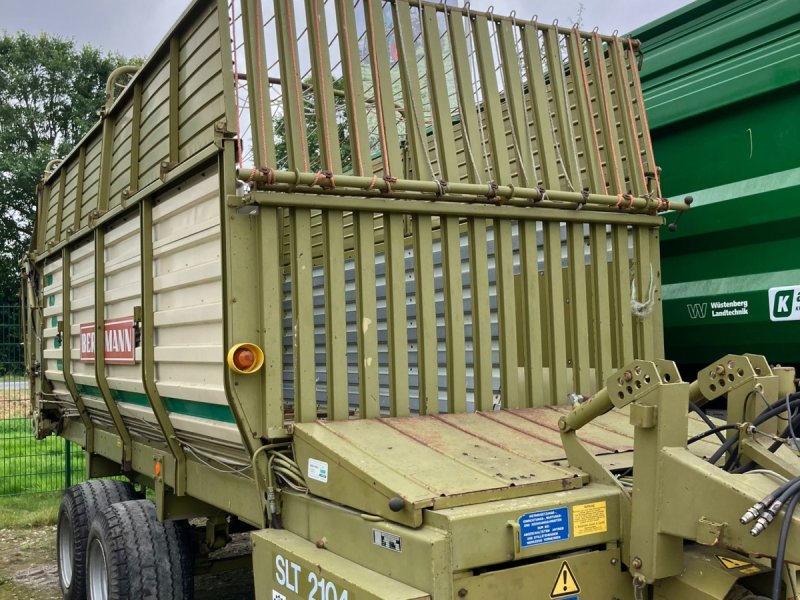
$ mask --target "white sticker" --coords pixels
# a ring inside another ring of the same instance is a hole
[[[286,600],[286,597],[282,594],[274,590],[272,590],[272,600]]]
[[[328,463],[313,458],[309,458],[308,463],[308,478],[316,480],[326,484],[328,480]]]
[[[791,321],[800,320],[800,286],[787,286],[783,287],[769,288],[770,321]]]
[[[397,552],[401,552],[401,538],[400,536],[376,529],[372,529],[373,543],[383,548]]]

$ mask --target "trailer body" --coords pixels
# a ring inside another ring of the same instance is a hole
[[[795,200],[800,190],[797,116],[800,99],[800,57],[798,53],[800,10],[796,2],[700,2],[690,5],[631,33],[643,42],[642,82],[653,142],[663,169],[662,184],[665,195],[694,197],[693,214],[674,232],[662,232],[662,261],[664,277],[665,338],[668,356],[685,365],[701,365],[726,352],[757,351],[785,364],[800,364],[796,340],[800,327],[797,294],[800,277],[796,264],[798,216]]]
[[[763,589],[772,573],[756,556],[771,556],[778,543],[775,527],[753,542],[745,529],[723,526],[774,485],[766,476],[734,476],[703,460],[720,446],[704,437],[687,448],[687,437],[706,430],[701,419],[686,417],[687,402],[724,396],[753,420],[761,407],[747,400],[756,388],[771,403],[788,386],[760,356],[729,356],[689,386],[663,354],[659,233],[663,211],[688,207],[662,198],[644,113],[634,41],[461,8],[406,0],[324,3],[196,0],[118,96],[112,80],[100,123],[42,180],[33,246],[25,264],[26,348],[37,434],[59,434],[87,449],[88,476],[122,475],[154,491],[155,513],[170,536],[193,517],[206,517],[203,552],[219,547],[234,524],[251,527],[258,598],[531,598],[635,599],[646,590],[656,598],[726,598],[731,591]],[[669,485],[680,480],[722,500],[709,517],[706,504],[675,494]],[[123,503],[94,519],[86,565],[89,579],[108,512],[134,510]],[[799,472],[786,449],[774,455],[784,472]],[[716,575],[710,588],[695,575],[703,569]],[[716,560],[701,547],[716,535]]]

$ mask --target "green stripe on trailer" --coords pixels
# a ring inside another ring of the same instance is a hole
[[[169,413],[230,423],[235,423],[233,415],[228,406],[168,397],[161,397]],[[151,407],[147,398],[143,393],[120,390],[111,388],[111,392],[116,402],[132,404],[144,407]],[[102,397],[99,389],[94,386],[78,384],[78,391],[82,394],[98,397]]]

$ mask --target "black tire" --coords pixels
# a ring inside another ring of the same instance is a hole
[[[184,521],[174,521],[158,522],[154,504],[148,500],[135,500],[112,505],[97,515],[91,525],[86,554],[87,592],[89,600],[190,600],[193,596],[193,564],[190,550],[188,522]]]
[[[65,600],[84,600],[86,596],[85,578],[86,550],[90,525],[96,514],[112,504],[135,499],[137,495],[132,485],[126,482],[110,480],[90,480],[68,488],[62,496],[59,509],[56,548],[59,583]]]

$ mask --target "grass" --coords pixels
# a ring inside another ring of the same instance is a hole
[[[67,443],[63,438],[52,436],[40,441],[35,440],[32,434],[30,422],[27,418],[0,419],[0,498],[11,495],[57,491],[63,490],[67,482],[65,447]],[[84,457],[81,449],[72,446],[70,459],[71,467],[70,484],[74,483],[83,477],[84,469]]]
[[[38,527],[56,524],[61,491],[34,494],[0,497],[0,530],[4,529]]]

